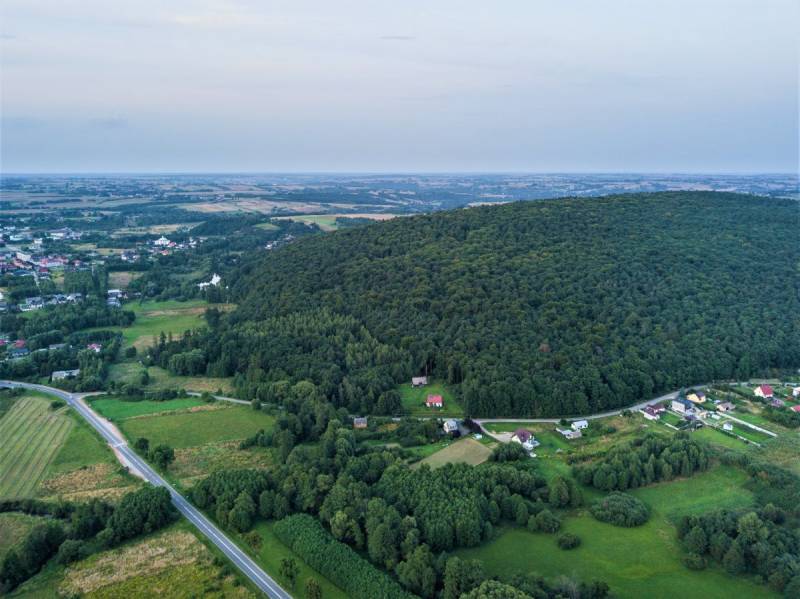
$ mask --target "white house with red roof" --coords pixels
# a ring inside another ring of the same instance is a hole
[[[443,408],[443,399],[441,395],[428,395],[425,403],[426,407],[433,408]]]
[[[757,387],[754,391],[754,395],[761,398],[773,398],[773,390],[771,386],[767,384],[762,384]]]

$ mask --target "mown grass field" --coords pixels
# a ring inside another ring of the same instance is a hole
[[[274,418],[262,412],[256,412],[245,406],[226,406],[214,404],[218,409],[207,411],[185,412],[129,418],[118,422],[120,429],[132,440],[142,437],[149,438],[151,445],[165,443],[175,448],[191,447],[216,442],[242,439],[252,435],[262,429],[269,429],[274,423]]]
[[[492,452],[490,448],[483,444],[471,438],[464,438],[451,443],[444,448],[423,459],[414,466],[416,467],[426,464],[433,468],[441,467],[449,463],[464,463],[472,465],[477,465],[486,461]]]
[[[30,395],[19,399],[0,421],[0,497],[7,498],[32,497],[74,425],[72,420],[65,413],[66,407],[56,411],[50,410],[50,400]]]
[[[403,408],[412,416],[429,416],[458,417],[463,416],[463,408],[455,400],[452,392],[441,382],[434,381],[426,386],[413,388],[409,382],[398,386],[397,390],[400,394]],[[425,402],[428,395],[442,395],[444,405],[442,409],[425,407]]]
[[[203,401],[196,397],[179,398],[165,401],[153,401],[149,400],[135,401],[123,401],[113,397],[99,396],[90,400],[91,405],[98,413],[111,420],[116,421],[133,417],[186,409],[206,405]]]
[[[261,521],[253,529],[260,538],[260,547],[254,549],[247,544],[242,535],[238,535],[240,546],[248,551],[261,566],[295,597],[305,597],[305,586],[308,579],[315,578],[322,588],[322,595],[324,599],[346,599],[347,595],[327,579],[307,565],[290,549],[283,544],[272,532],[273,523]],[[299,568],[299,573],[294,589],[289,585],[288,581],[279,574],[281,560],[286,558],[294,558]]]
[[[490,575],[509,575],[515,572],[537,572],[549,578],[560,575],[577,576],[584,580],[600,579],[609,583],[614,596],[622,598],[647,598],[699,597],[713,599],[776,597],[769,588],[742,577],[732,577],[716,566],[701,572],[691,571],[683,566],[681,559],[684,553],[678,542],[673,519],[684,513],[698,513],[721,507],[748,506],[752,501],[751,495],[741,487],[746,475],[730,467],[719,467],[688,479],[659,484],[632,492],[650,506],[652,511],[650,521],[638,528],[620,528],[597,521],[584,510],[565,518],[562,530],[576,534],[583,540],[581,546],[571,551],[563,551],[556,546],[556,535],[533,533],[517,528],[504,528],[495,540],[476,548],[456,552],[463,557],[481,559]]]

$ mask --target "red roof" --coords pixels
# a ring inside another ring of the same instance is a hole
[[[794,407],[793,405],[791,409],[795,412],[796,412],[800,413],[800,405],[795,405]]]
[[[763,395],[768,396],[774,395],[773,394],[773,390],[770,385],[764,384],[759,387]]]
[[[24,348],[26,344],[26,341],[22,339],[19,339],[14,342],[14,347],[17,348]]]
[[[441,395],[427,395],[426,405],[429,406],[434,405],[438,406],[442,406],[443,400]]]

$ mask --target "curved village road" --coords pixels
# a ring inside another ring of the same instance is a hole
[[[590,415],[565,417],[568,421],[581,420],[591,420],[620,415],[623,411],[637,411],[651,404],[666,401],[670,401],[678,397],[680,391],[674,391],[633,405],[618,409]],[[563,418],[535,418],[531,419],[517,418],[476,418],[472,420],[479,424],[483,430],[483,423],[498,422],[531,423],[559,423]],[[703,389],[708,385],[695,385],[691,388],[699,389]]]
[[[197,509],[193,506],[131,449],[126,442],[109,422],[99,416],[81,400],[82,394],[72,394],[62,390],[42,385],[10,381],[0,380],[0,387],[21,387],[57,396],[62,399],[92,426],[109,444],[124,464],[138,471],[149,482],[156,486],[166,487],[176,508],[212,542],[262,591],[271,598],[280,599],[291,599],[291,595],[281,588],[279,584],[265,572],[217,527]]]

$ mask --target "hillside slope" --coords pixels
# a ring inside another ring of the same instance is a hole
[[[312,380],[320,393],[353,411],[392,412],[398,404],[390,389],[399,381],[427,370],[455,385],[469,414],[535,416],[584,413],[625,405],[676,387],[714,379],[765,374],[769,368],[800,365],[799,205],[791,201],[727,194],[682,192],[528,202],[445,212],[391,221],[303,240],[262,259],[242,273],[235,287],[241,305],[208,336],[196,336],[166,351],[166,356],[201,348],[209,375],[241,373],[237,384],[245,394],[280,401],[287,392],[276,381]]]

